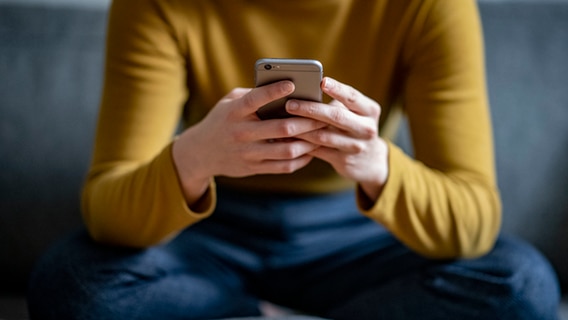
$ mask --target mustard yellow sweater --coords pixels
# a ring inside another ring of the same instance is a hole
[[[388,141],[394,134],[402,110],[408,115],[415,153],[413,160],[389,141],[389,179],[377,203],[369,203],[359,195],[360,212],[383,225],[410,248],[428,257],[468,257],[483,254],[493,246],[500,224],[500,203],[495,178],[491,127],[486,94],[481,29],[475,0],[171,0],[114,0],[110,10],[105,81],[92,164],[83,190],[83,217],[90,232],[96,240],[114,244],[141,247],[157,244],[212,213],[217,200],[215,187],[222,184],[253,191],[260,188],[276,192],[319,193],[355,188],[353,183],[340,178],[327,163],[315,160],[307,167],[291,175],[257,176],[239,179],[215,177],[200,206],[191,210],[185,202],[172,160],[171,145],[181,118],[187,127],[201,120],[221,97],[235,87],[253,87],[253,62],[264,57],[308,58],[321,60],[325,74],[353,86],[381,104],[380,133]]]

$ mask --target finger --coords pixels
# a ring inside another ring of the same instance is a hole
[[[337,102],[329,104],[324,104],[316,102],[296,100],[289,100],[286,105],[287,111],[292,114],[296,115],[300,117],[308,118],[324,122],[343,131],[350,136],[366,139],[376,136],[378,130],[376,120],[370,117],[359,115],[346,108],[342,103]]]
[[[309,155],[305,155],[296,159],[288,160],[267,160],[258,165],[258,169],[259,169],[258,173],[267,174],[287,174],[292,173],[304,167],[312,161],[313,156]]]
[[[236,88],[232,90],[222,98],[225,100],[229,100],[238,99],[249,93],[252,89],[250,88]]]
[[[266,120],[247,123],[246,126],[242,127],[235,139],[242,142],[247,141],[252,141],[273,139],[290,138],[312,131],[324,128],[327,124],[313,119],[297,117],[294,118]]]
[[[307,165],[313,158],[309,153],[320,147],[301,140],[294,141],[269,143],[267,142],[257,144],[255,148],[249,149],[243,157],[249,163],[248,167],[248,171],[254,174],[270,174],[291,173]]]
[[[279,140],[274,140],[274,142],[266,142],[257,150],[258,154],[258,157],[262,157],[264,161],[269,160],[291,160],[296,159],[302,157],[320,147],[316,145],[303,140],[297,140],[281,139]]]
[[[293,82],[286,80],[278,82],[255,88],[251,90],[241,98],[242,106],[241,110],[244,116],[255,112],[261,107],[270,102],[287,96],[293,92],[295,88]]]
[[[329,148],[319,148],[309,153],[311,154],[310,155],[314,157],[324,161],[331,164],[340,162],[342,158],[342,155],[338,150]]]
[[[345,153],[350,153],[354,154],[364,151],[365,147],[364,141],[345,135],[346,134],[332,127],[311,132],[298,136],[298,138],[313,144],[321,146],[325,148],[333,149]]]
[[[344,105],[352,111],[360,115],[370,116],[377,119],[380,114],[380,107],[377,102],[364,95],[359,91],[350,86],[328,77],[325,77],[322,82],[322,88],[323,92]]]

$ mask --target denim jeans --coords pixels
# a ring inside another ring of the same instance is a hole
[[[217,210],[211,217],[188,228],[173,240],[165,244],[144,249],[135,249],[106,246],[93,242],[83,229],[56,243],[39,261],[31,277],[28,298],[30,316],[34,319],[206,319],[259,315],[259,300],[267,301],[310,314],[332,319],[557,319],[559,290],[555,274],[546,260],[533,248],[520,240],[501,236],[490,253],[478,259],[443,261],[426,259],[409,250],[381,226],[358,213],[353,192],[314,196],[262,195],[220,190]]]

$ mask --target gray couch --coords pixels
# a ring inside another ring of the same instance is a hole
[[[0,3],[0,319],[26,319],[24,299],[27,277],[36,258],[57,238],[81,224],[79,209],[79,191],[90,156],[101,84],[106,9],[85,9]],[[515,1],[479,0],[485,30],[488,79],[495,132],[499,184],[504,202],[504,232],[518,235],[533,243],[547,255],[558,273],[564,290],[568,290],[568,233],[563,230],[568,227],[568,55],[568,1],[551,0]],[[407,146],[407,132],[401,131],[401,142]]]

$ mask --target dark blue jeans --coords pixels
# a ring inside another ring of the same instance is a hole
[[[259,301],[264,300],[315,315],[333,319],[556,319],[559,291],[555,275],[549,264],[536,250],[519,240],[501,237],[492,251],[484,257],[470,260],[442,261],[429,260],[410,251],[382,227],[357,213],[353,192],[309,197],[245,194],[219,190],[219,206],[212,217],[189,228],[169,243],[141,250],[105,246],[92,242],[84,230],[73,234],[52,247],[38,263],[31,277],[28,301],[31,317],[37,319],[210,319],[226,317],[259,315]]]

